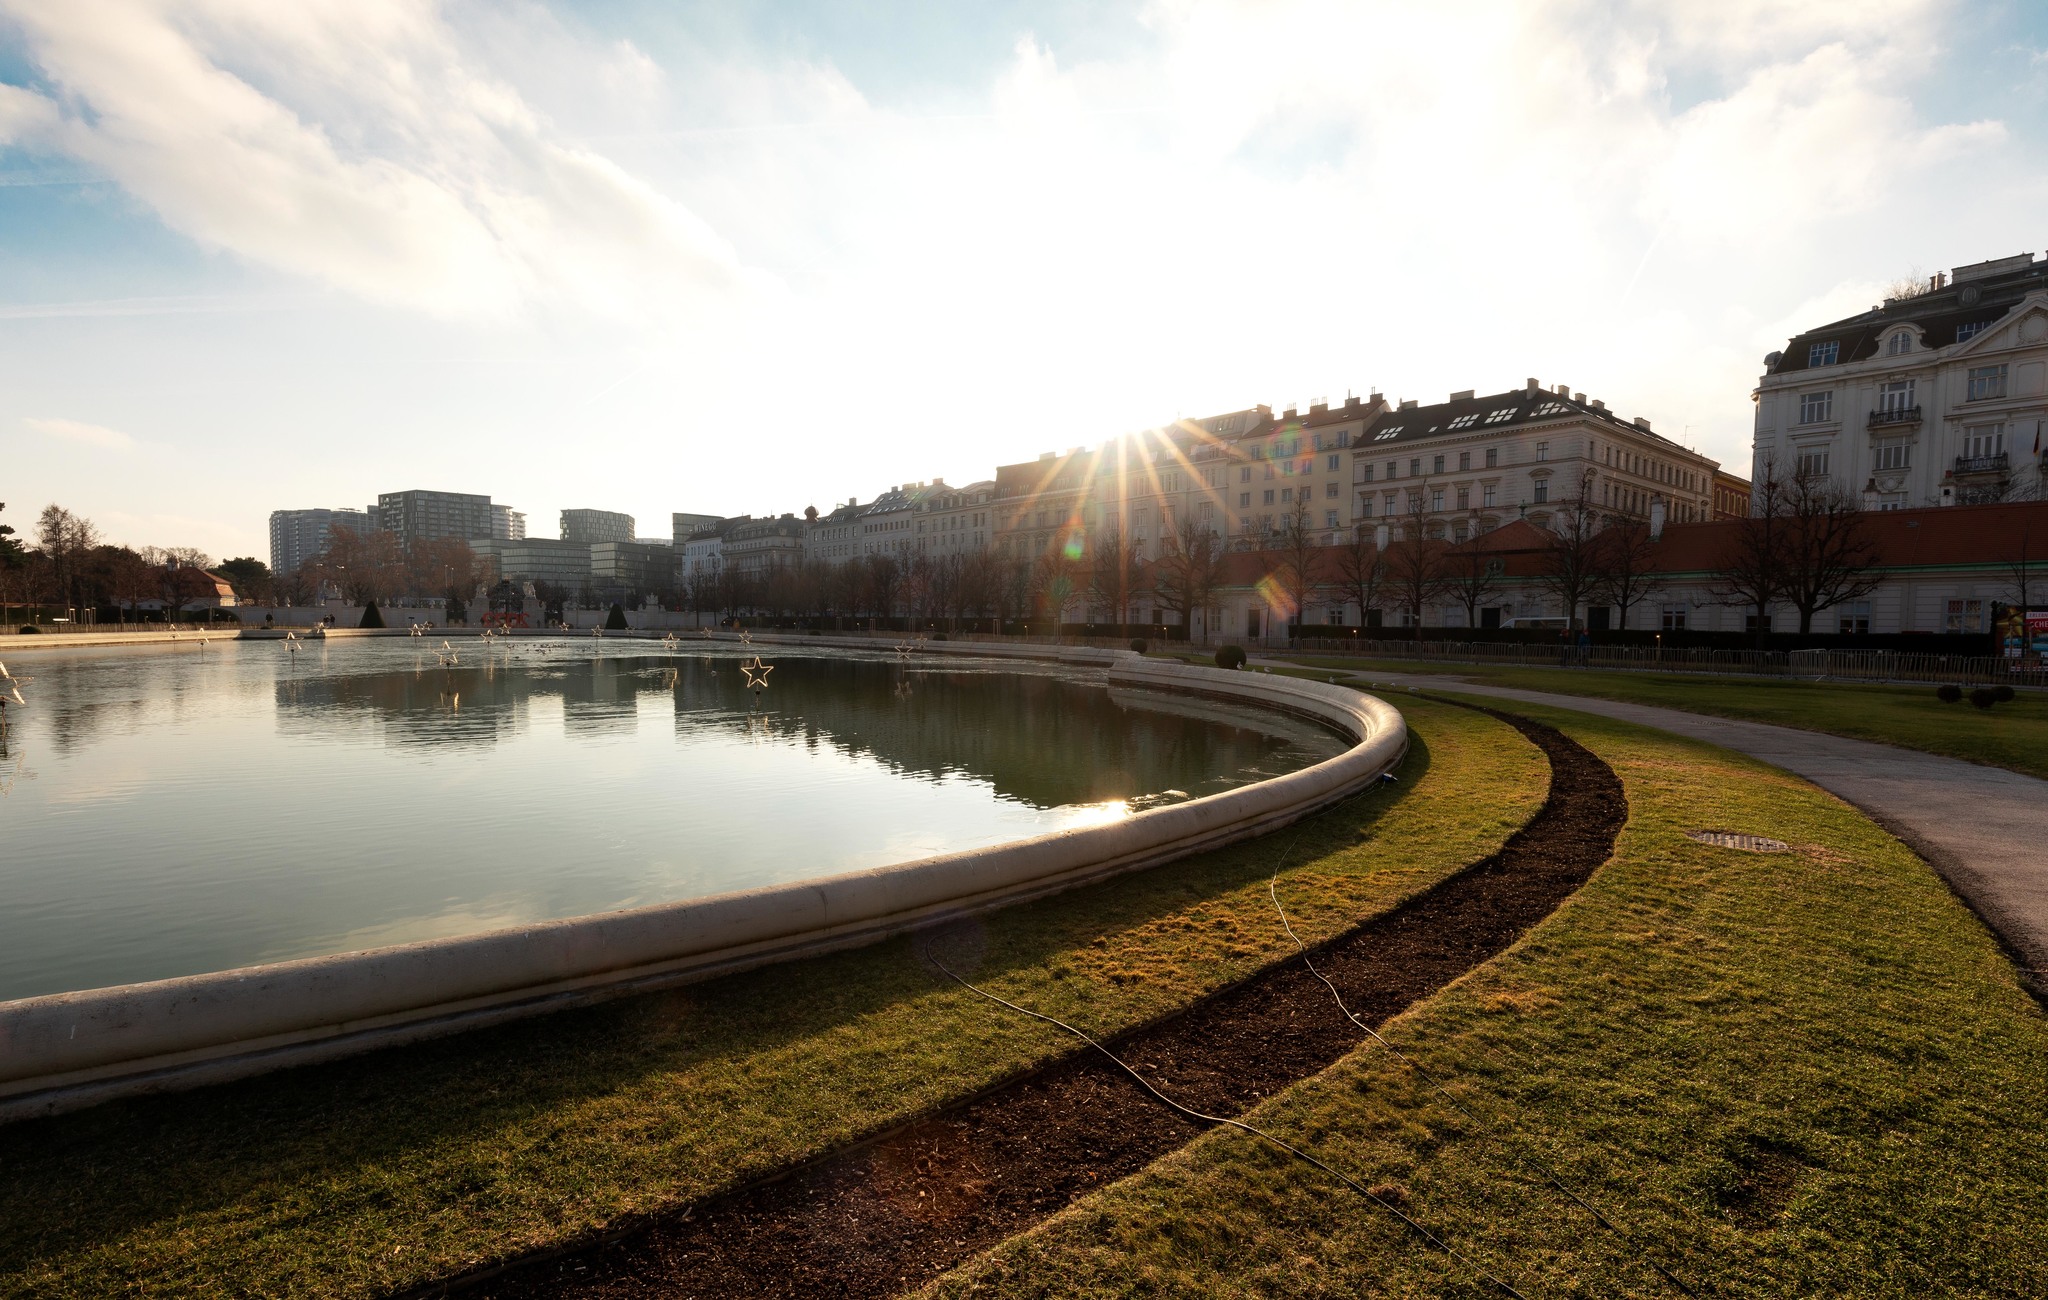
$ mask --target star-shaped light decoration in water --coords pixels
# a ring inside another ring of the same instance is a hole
[[[744,628],[739,628],[738,633],[739,640],[743,644],[751,644],[751,636],[750,631]]]
[[[4,664],[0,662],[0,709],[9,703],[24,707],[26,702],[20,691],[20,687],[33,681],[33,677],[17,677],[8,672]]]
[[[768,684],[768,674],[773,671],[773,666],[766,665],[757,654],[752,661],[741,665],[741,670],[745,676],[745,684],[758,695]]]
[[[408,635],[415,638],[421,638],[424,634],[424,628],[419,624],[415,623],[410,626]]]

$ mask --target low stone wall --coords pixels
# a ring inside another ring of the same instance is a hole
[[[1406,747],[1405,724],[1391,705],[1348,689],[1258,672],[1229,672],[1096,649],[919,643],[913,653],[1032,658],[1108,665],[1111,685],[1183,692],[1285,710],[1335,727],[1355,742],[1344,754],[1306,769],[1107,824],[1077,828],[981,849],[788,884],[470,935],[138,984],[0,1003],[0,1121],[73,1109],[124,1094],[198,1085],[449,1033],[805,954],[866,943],[944,918],[1015,903],[1124,871],[1153,866],[1283,826],[1367,787],[1399,760]],[[814,647],[836,639],[786,637]]]

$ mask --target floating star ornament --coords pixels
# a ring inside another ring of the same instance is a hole
[[[24,707],[26,702],[20,692],[20,687],[35,680],[31,677],[18,677],[9,673],[4,664],[0,662],[0,708],[9,703]]]
[[[746,685],[758,693],[768,685],[768,674],[773,671],[773,666],[764,664],[758,655],[750,663],[742,664],[741,669],[746,678]]]

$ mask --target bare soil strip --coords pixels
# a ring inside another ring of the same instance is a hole
[[[509,1262],[413,1294],[637,1300],[642,1297],[873,1297],[898,1295],[1186,1143],[1204,1127],[1161,1106],[1097,1053],[1083,1050],[906,1127],[668,1216],[621,1227],[604,1240]],[[1313,950],[1315,959],[1362,1018],[1375,1026],[1502,951],[1556,908],[1608,858],[1628,811],[1620,780],[1598,757],[1552,728],[1484,709],[1511,724],[1545,751],[1553,771],[1547,803],[1498,851],[1403,905]],[[1110,1048],[1184,1105],[1233,1116],[1354,1051],[1363,1038],[1298,959],[1289,958],[1168,1018],[1108,1041]],[[945,935],[931,941],[945,955]]]

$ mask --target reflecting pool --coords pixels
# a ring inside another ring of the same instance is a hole
[[[1097,821],[1304,767],[1342,751],[1337,736],[1283,715],[1107,686],[1100,672],[1006,662],[757,648],[773,669],[758,695],[746,685],[739,645],[581,639],[455,642],[447,665],[430,638],[308,642],[294,655],[277,641],[33,653],[8,665],[33,679],[0,744],[0,999],[146,980],[623,908],[897,862]]]

